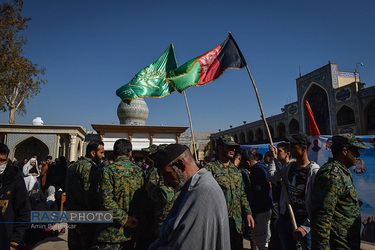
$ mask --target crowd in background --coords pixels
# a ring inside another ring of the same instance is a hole
[[[113,211],[113,223],[103,224],[75,224],[68,232],[68,249],[195,249],[199,248],[206,249],[243,249],[243,238],[250,240],[252,249],[325,249],[331,247],[359,249],[360,214],[357,194],[348,168],[354,165],[359,156],[358,150],[366,147],[357,143],[355,137],[350,134],[333,137],[332,158],[321,168],[306,155],[311,142],[308,136],[299,132],[276,146],[271,145],[265,156],[247,148],[243,149],[229,135],[219,139],[215,156],[196,162],[188,149],[179,144],[151,146],[142,150],[144,157],[135,161],[132,157],[132,146],[130,141],[122,138],[114,143],[113,157],[107,160],[104,156],[104,144],[100,141],[91,141],[87,146],[86,155],[69,164],[63,156],[53,161],[51,155],[40,162],[35,154],[21,163],[10,162],[8,158],[9,150],[5,144],[0,144],[0,168],[2,221],[29,221],[29,210],[43,211],[48,210],[56,211],[61,207],[61,194],[66,193],[66,211]],[[45,237],[65,232],[31,229],[21,223],[13,225],[6,226],[6,236],[1,244],[15,249],[30,248]],[[203,196],[203,192],[213,192],[214,196]],[[7,206],[10,198],[15,204]],[[206,204],[198,206],[195,201]],[[4,195],[13,196],[4,200]],[[224,214],[227,218],[218,220]],[[198,182],[208,182],[208,186],[203,184]]]

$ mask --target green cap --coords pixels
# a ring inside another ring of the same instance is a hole
[[[366,146],[361,143],[358,142],[354,134],[348,133],[346,134],[342,134],[336,135],[332,137],[332,145],[333,147],[342,146],[352,146],[361,149],[368,149],[370,148]]]
[[[154,144],[150,145],[152,146],[146,148],[142,148],[142,151],[151,153],[155,153],[157,150],[158,146]]]
[[[225,135],[225,136],[220,137],[218,141],[219,146],[221,144],[225,144],[231,146],[237,146],[240,144],[237,144],[232,136]]]
[[[164,149],[169,145],[167,144],[161,144],[157,146],[157,151]]]

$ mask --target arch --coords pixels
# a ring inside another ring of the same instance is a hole
[[[345,105],[341,107],[337,113],[337,125],[340,126],[352,124],[355,124],[355,117],[354,110],[351,108]]]
[[[254,141],[254,135],[252,131],[250,130],[249,129],[247,136],[247,140],[248,144],[252,144]]]
[[[59,143],[58,156],[64,156],[65,154],[65,142],[64,138],[60,137],[59,139]]]
[[[286,137],[285,124],[282,122],[280,122],[277,127],[276,130],[276,136],[281,138],[282,137]]]
[[[303,130],[309,134],[309,120],[305,104],[306,99],[308,101],[313,112],[316,123],[319,129],[321,134],[331,134],[332,128],[331,120],[330,118],[331,116],[329,108],[329,96],[327,90],[317,83],[316,82],[312,82],[305,92],[302,98],[302,102],[300,103],[302,112],[301,111],[302,117],[302,121]]]
[[[274,138],[274,131],[273,127],[269,125],[269,129],[271,134],[271,137]],[[268,138],[268,135],[267,136]]]
[[[256,140],[259,141],[263,141],[263,130],[262,129],[258,127],[256,131]]]
[[[364,109],[364,110],[365,130],[367,134],[374,134],[375,132],[375,99],[372,99],[366,106]]]
[[[234,140],[237,144],[238,142],[238,138],[237,134],[234,134],[233,138],[234,136]]]
[[[39,160],[44,160],[48,156],[50,151],[48,145],[46,144],[41,140],[33,136],[31,136],[21,141],[15,145],[14,150],[13,158],[18,159],[16,160],[20,161],[25,158],[30,159],[31,155],[35,153],[37,156]]]
[[[293,118],[289,123],[289,134],[293,134],[299,131],[299,122],[295,119]]]
[[[78,159],[81,155],[80,156],[81,152],[81,141],[79,140],[77,144],[77,155],[76,153],[77,157]]]
[[[245,144],[246,140],[245,139],[245,134],[242,132],[241,131],[239,138],[239,144]]]

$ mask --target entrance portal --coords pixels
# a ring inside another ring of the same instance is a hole
[[[49,150],[45,143],[38,139],[34,137],[31,137],[19,143],[15,148],[14,157],[19,162],[26,158],[29,160],[33,154],[37,155],[39,163],[42,160],[46,159],[46,158],[49,154]]]

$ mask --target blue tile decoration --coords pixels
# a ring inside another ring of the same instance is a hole
[[[288,112],[291,116],[292,115],[296,114],[298,109],[297,110],[297,105],[292,105],[288,108]]]
[[[338,73],[339,76],[344,77],[359,78],[359,73],[357,72],[358,73],[352,72],[342,72],[342,71]]]
[[[55,134],[32,134],[14,133],[10,133],[7,135],[8,139],[7,142],[8,146],[12,153],[14,152],[14,148],[21,142],[31,137],[34,137],[38,139],[44,143],[48,147],[50,155],[53,155],[55,152]],[[13,157],[12,154],[11,157]]]
[[[338,78],[337,74],[338,76],[337,71],[338,71],[337,69],[337,65],[333,64],[331,67],[332,77],[332,84],[334,88],[337,88],[338,86]]]
[[[351,97],[351,92],[350,88],[343,88],[336,92],[335,96],[336,102],[345,102],[345,101],[350,99]]]

